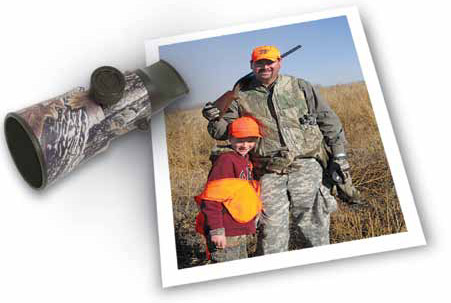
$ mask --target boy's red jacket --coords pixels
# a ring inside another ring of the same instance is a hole
[[[226,236],[234,236],[255,233],[255,217],[261,209],[261,203],[256,186],[256,181],[247,181],[252,179],[252,165],[247,155],[245,158],[234,151],[221,154],[215,162],[209,174],[208,181],[203,193],[195,198],[201,208],[201,213],[197,219],[197,231],[203,232],[224,227]]]

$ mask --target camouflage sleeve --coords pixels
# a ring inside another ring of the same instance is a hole
[[[231,104],[222,118],[218,120],[208,122],[208,132],[214,139],[219,140],[228,140],[228,131],[227,133],[228,124],[240,116],[238,102],[234,100]]]
[[[323,134],[327,145],[330,146],[334,155],[343,154],[345,153],[345,148],[346,140],[342,125],[337,115],[330,107],[326,100],[320,95],[318,90],[305,80],[299,79],[299,85],[304,92],[310,112],[311,113],[316,113],[318,126]]]

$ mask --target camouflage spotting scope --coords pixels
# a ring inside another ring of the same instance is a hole
[[[92,73],[89,90],[79,87],[58,96],[7,115],[4,124],[7,144],[14,161],[20,173],[31,187],[41,189],[56,181],[82,163],[107,149],[111,140],[136,129],[148,130],[150,117],[163,109],[175,99],[188,93],[188,88],[185,82],[175,69],[165,61],[161,60],[150,66],[130,72],[122,73],[114,67],[104,66],[97,69]]]

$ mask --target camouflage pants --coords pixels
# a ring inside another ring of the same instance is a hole
[[[262,195],[264,214],[260,220],[260,230],[258,246],[259,254],[267,254],[288,251],[290,240],[296,248],[317,246],[329,244],[329,233],[330,213],[337,209],[336,200],[330,195],[330,190],[322,184],[323,172],[321,165],[315,159],[296,159],[292,169],[288,174],[267,173],[261,177]],[[290,219],[297,237],[292,234],[290,239]]]
[[[209,236],[207,242],[208,248],[211,254],[211,259],[212,263],[215,263],[229,261],[246,258],[248,257],[247,248],[247,235],[242,235],[238,236],[226,237],[227,246],[223,249],[217,248],[211,241]]]

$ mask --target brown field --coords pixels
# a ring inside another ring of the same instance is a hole
[[[339,210],[331,216],[331,243],[336,243],[396,233],[405,232],[406,228],[381,140],[365,84],[361,82],[320,88],[321,92],[342,121],[348,142],[348,152],[354,184],[361,192],[363,200],[368,201],[369,207],[363,208],[352,208],[339,200]],[[203,239],[194,232],[194,221],[198,211],[193,197],[201,192],[205,183],[210,167],[209,155],[211,148],[217,143],[206,133],[207,121],[201,116],[200,109],[176,112],[167,114],[166,119],[167,138],[175,228],[175,234],[179,269],[204,264],[205,252]],[[255,243],[251,238],[251,254]]]

